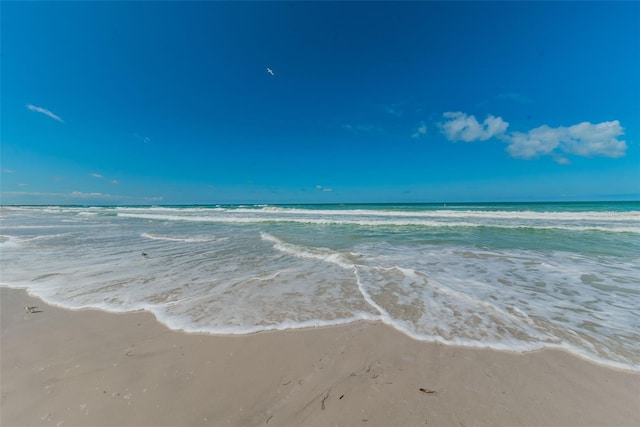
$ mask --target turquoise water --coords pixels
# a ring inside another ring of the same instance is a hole
[[[115,312],[147,309],[170,328],[194,332],[229,334],[341,324],[363,319],[382,321],[414,338],[453,344],[520,351],[549,347],[562,348],[602,364],[640,371],[640,202],[600,202],[588,203],[371,204],[351,205],[253,205],[94,207],[73,206],[1,207],[0,251],[2,258],[2,285],[21,287],[51,303],[70,308],[92,307]]]

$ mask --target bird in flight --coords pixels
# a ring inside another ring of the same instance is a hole
[[[275,76],[274,71],[273,73],[272,69],[268,68],[266,69],[267,73],[268,73],[273,76]]]

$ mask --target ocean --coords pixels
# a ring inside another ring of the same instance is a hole
[[[0,208],[0,285],[24,289],[51,304],[70,309],[92,308],[115,312],[146,310],[171,329],[210,334],[244,334],[262,331],[337,325],[363,320],[380,321],[415,339],[520,352],[544,348],[561,348],[598,363],[640,372],[640,202],[568,203],[381,204],[160,206],[4,206]]]

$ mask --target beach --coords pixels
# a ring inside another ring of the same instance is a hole
[[[10,426],[423,426],[640,426],[639,282],[640,204],[633,202],[597,203],[468,204],[450,205],[411,204],[292,206],[244,205],[186,206],[4,206],[0,211],[2,264],[1,287],[1,426]]]
[[[640,93],[640,61],[629,60],[640,51],[640,2],[286,2],[4,1],[1,15],[2,97],[0,167],[0,427],[365,426],[521,427],[640,426]]]
[[[227,336],[183,333],[167,329],[148,312],[117,314],[94,310],[65,310],[50,306],[20,290],[1,287],[1,426],[155,426],[159,425],[308,426],[420,426],[497,426],[640,425],[640,374],[597,365],[558,349],[521,353],[452,346],[415,340],[379,322],[360,321],[349,325]],[[26,305],[39,307],[29,314],[24,310]]]

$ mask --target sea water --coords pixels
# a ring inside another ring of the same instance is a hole
[[[561,348],[603,364],[640,372],[640,202],[606,203],[303,205],[265,205],[133,207],[3,206],[0,210],[1,285],[22,288],[52,304],[71,309],[94,308],[115,312],[148,310],[171,329],[214,334],[237,334],[343,324],[363,319],[381,321],[416,339],[523,352],[546,347]]]

